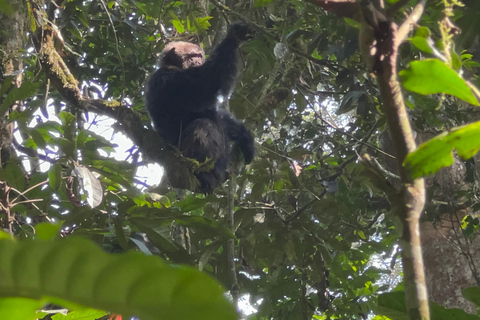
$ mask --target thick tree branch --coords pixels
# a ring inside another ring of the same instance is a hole
[[[415,150],[416,146],[404,101],[396,69],[399,46],[402,40],[394,23],[390,22],[389,28],[386,39],[373,39],[379,43],[377,55],[384,58],[381,62],[381,72],[378,76],[378,82],[389,127],[400,170],[402,186],[399,196],[398,214],[403,224],[402,245],[402,252],[407,311],[411,319],[429,319],[429,309],[420,239],[419,221],[425,202],[425,188],[423,179],[411,179],[403,166],[403,162],[408,153]]]
[[[407,18],[402,24],[398,30],[397,35],[397,39],[395,40],[399,43],[396,45],[400,45],[405,40],[409,33],[412,27],[412,25],[415,25],[421,17],[425,8],[425,6],[427,2],[427,0],[421,0],[415,7],[411,13]]]
[[[40,5],[34,0],[29,0],[35,16],[36,32],[33,38],[35,47],[40,56],[39,60],[41,65],[51,82],[66,101],[74,108],[84,111],[89,111],[111,117],[119,123],[123,131],[138,147],[147,161],[167,163],[170,169],[166,174],[170,181],[178,181],[179,185],[171,185],[175,187],[195,190],[199,184],[193,172],[199,165],[187,158],[183,157],[181,153],[166,144],[153,129],[147,129],[140,117],[131,109],[121,103],[101,100],[95,100],[84,97],[75,78],[62,58],[56,50],[53,42],[56,32],[50,22],[43,19],[44,13]]]

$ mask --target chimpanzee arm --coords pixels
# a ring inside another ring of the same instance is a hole
[[[231,116],[225,111],[221,110],[219,113],[224,125],[226,133],[231,141],[235,142],[240,148],[244,156],[245,162],[248,165],[253,159],[255,151],[254,140],[252,135],[250,131],[239,121]]]
[[[214,51],[209,58],[203,65],[186,69],[172,68],[161,69],[154,74],[151,79],[149,84],[150,90],[159,92],[162,97],[171,96],[166,100],[174,103],[175,107],[185,112],[200,112],[207,109],[213,109],[216,105],[216,99],[219,94],[225,94],[229,93],[234,83],[237,73],[236,62],[239,42],[247,39],[248,30],[248,26],[242,23],[237,23],[230,26],[227,36]]]
[[[186,75],[190,74],[197,79],[201,78],[203,81],[195,83],[199,89],[206,90],[207,94],[212,94],[216,95],[220,92],[224,94],[228,94],[234,84],[237,73],[237,63],[238,47],[241,41],[248,40],[250,29],[247,24],[239,22],[230,25],[227,35],[223,41],[218,45],[209,58],[202,66],[198,67],[190,68],[184,71]]]

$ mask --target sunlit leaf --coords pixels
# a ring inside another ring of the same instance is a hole
[[[72,176],[74,176],[78,178],[81,187],[87,194],[87,202],[91,208],[94,208],[101,204],[103,197],[103,189],[100,182],[96,176],[87,168],[82,166],[76,166],[72,172]]]
[[[424,143],[417,148],[417,150],[409,154],[406,158],[404,164],[412,177],[415,178],[435,173],[440,169],[451,165],[454,161],[452,152],[455,148],[462,159],[468,159],[475,155],[480,149],[480,122],[476,122],[472,124],[452,129],[450,132],[445,132]]]
[[[414,46],[423,51],[432,54],[433,52],[433,51],[427,39],[422,37],[415,37],[411,39],[410,40],[410,41]]]
[[[172,23],[176,30],[181,34],[185,32],[185,29],[181,22],[178,20],[172,20]]]
[[[37,310],[41,308],[45,302],[40,300],[36,300],[27,298],[14,297],[10,298],[1,297],[0,300],[0,319],[25,320],[32,320],[36,319],[35,315]]]
[[[479,102],[465,81],[452,69],[438,59],[429,59],[421,61],[412,61],[409,69],[402,70],[399,74],[403,85],[408,90],[425,95],[443,93],[453,95],[473,105],[479,105]]]

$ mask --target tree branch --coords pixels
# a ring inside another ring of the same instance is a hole
[[[405,40],[409,33],[412,25],[416,24],[421,17],[425,8],[425,7],[427,0],[421,0],[415,7],[411,13],[407,18],[402,24],[398,30],[396,41],[399,43],[396,45],[400,45]]]
[[[44,72],[61,95],[72,107],[82,111],[89,111],[111,117],[119,123],[125,135],[133,141],[138,147],[147,161],[165,163],[169,169],[166,173],[168,179],[171,183],[172,187],[195,190],[200,185],[193,173],[199,165],[190,159],[183,157],[179,151],[165,143],[153,129],[148,129],[138,115],[131,109],[119,102],[114,101],[96,100],[87,98],[82,94],[77,81],[60,55],[55,48],[53,39],[59,30],[55,31],[50,22],[44,23],[42,6],[35,0],[28,0],[35,14],[36,32],[32,38],[36,49],[39,54],[39,60]]]

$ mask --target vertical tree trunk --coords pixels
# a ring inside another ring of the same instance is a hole
[[[7,80],[13,82],[11,88],[17,88],[21,86],[23,75],[23,62],[20,56],[20,51],[23,47],[24,32],[24,28],[26,20],[25,6],[22,0],[11,0],[10,3],[16,10],[10,17],[0,13],[0,28],[5,31],[2,33],[7,37],[0,37],[0,47],[5,53],[1,60],[3,72],[2,78],[12,76]],[[13,123],[8,123],[8,117],[10,110],[18,108],[18,101],[4,114],[0,114],[0,166],[3,168],[7,162],[15,152],[12,145],[13,141]],[[1,227],[7,229],[13,234],[12,227],[12,218],[9,206],[8,196],[9,194],[9,186],[4,182],[0,182],[0,200],[2,204],[0,212],[4,216]]]
[[[10,17],[0,13],[0,25],[6,37],[0,37],[0,45],[6,54],[2,58],[2,68],[4,72],[4,77],[8,76],[12,76],[13,88],[20,88],[23,78],[23,62],[20,56],[20,51],[23,47],[24,29],[26,19],[24,2],[21,0],[13,0],[9,2],[17,9]],[[13,124],[8,122],[8,113],[0,115],[0,163],[2,168],[9,159],[14,151],[12,147],[13,128]],[[16,104],[11,106],[12,110],[19,106]]]

